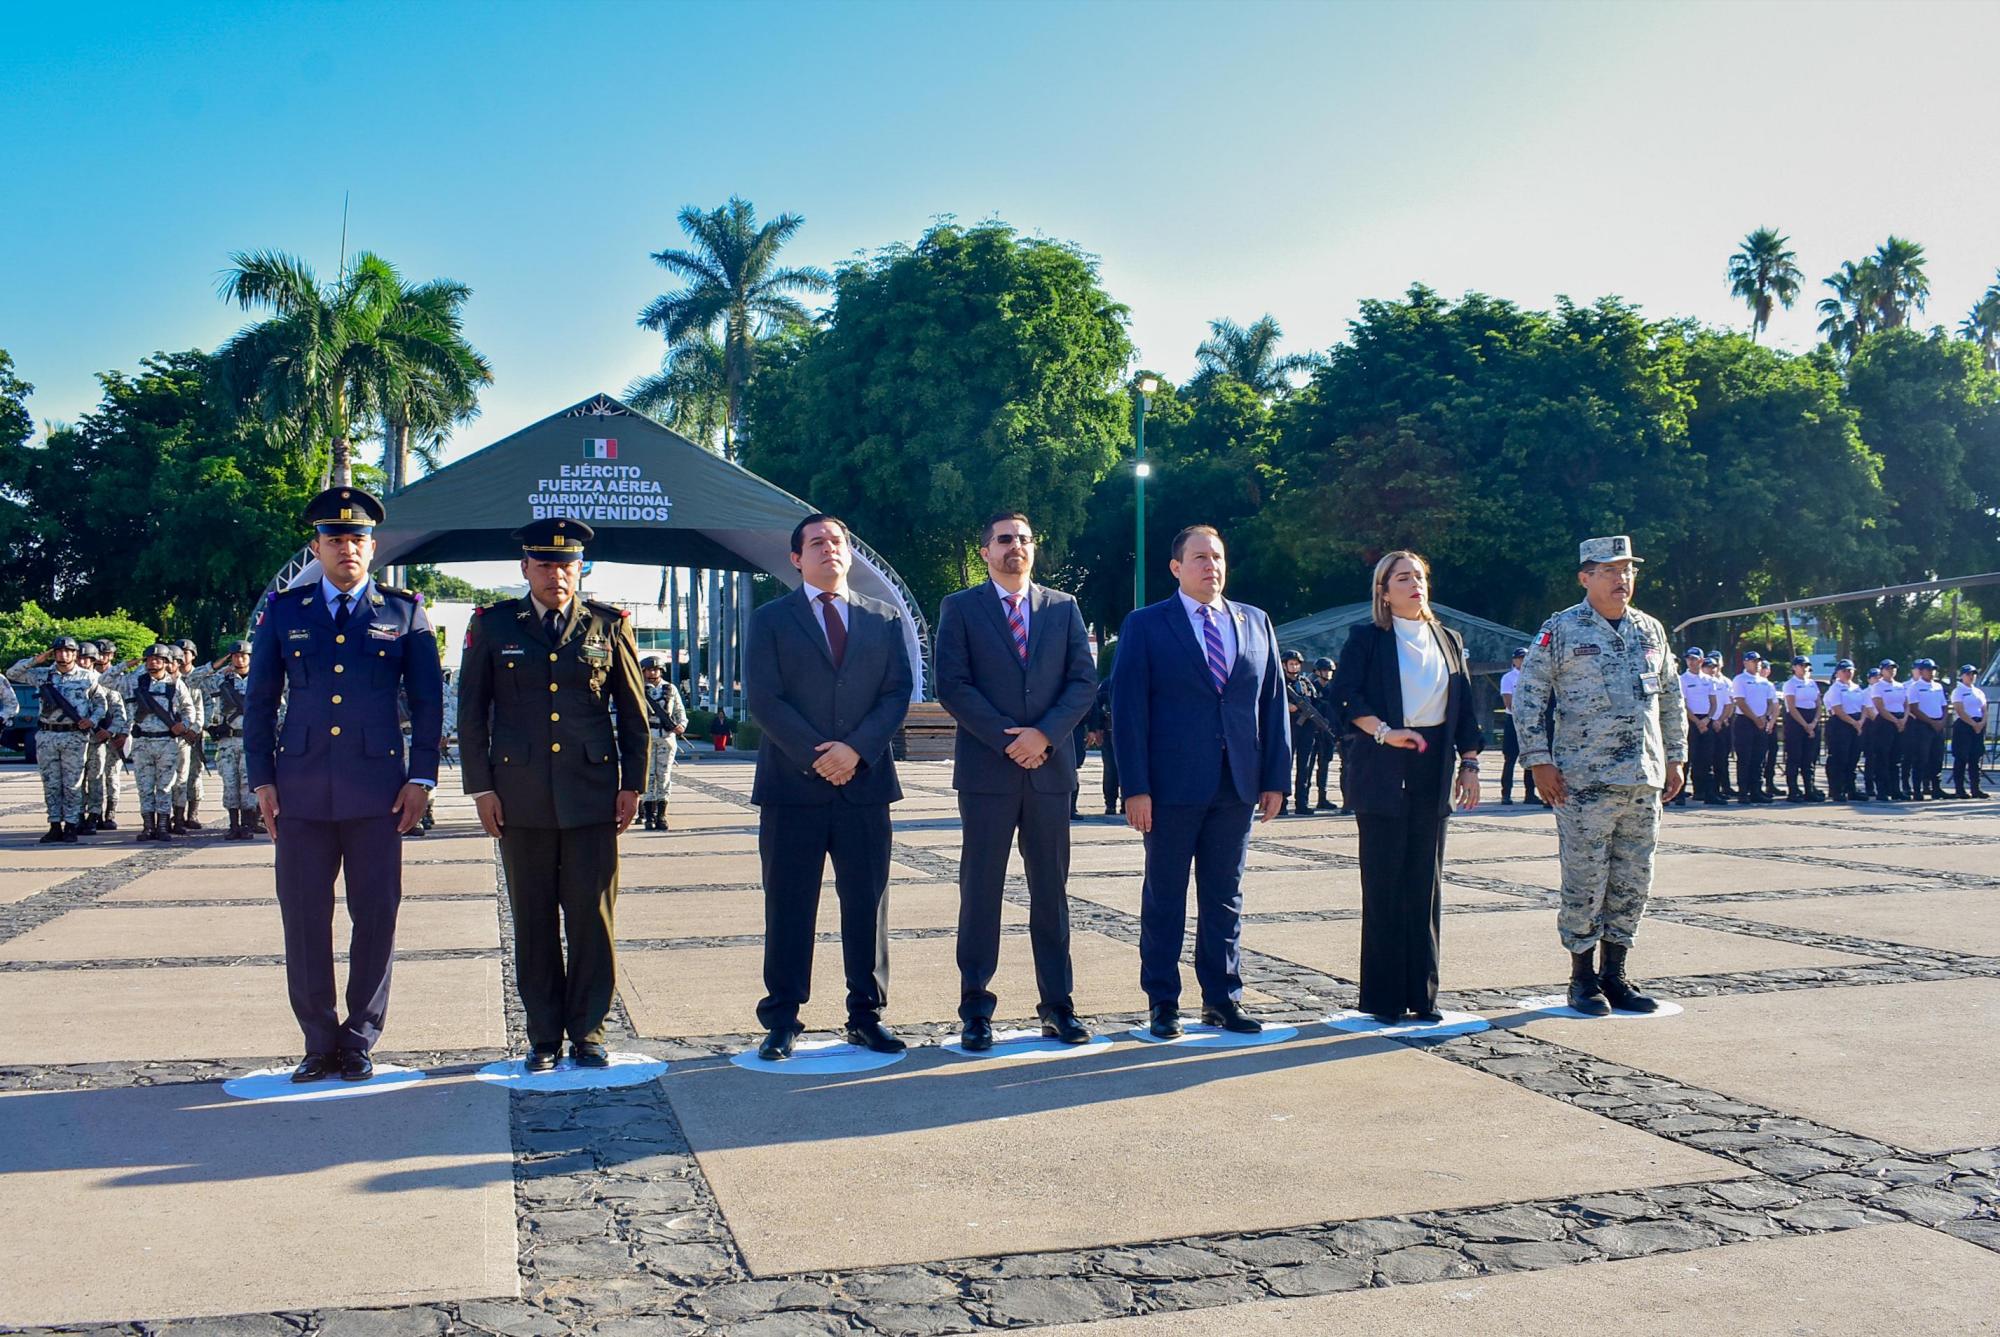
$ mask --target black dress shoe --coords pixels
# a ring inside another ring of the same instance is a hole
[[[1412,1013],[1418,1023],[1430,1025],[1440,1024],[1443,1020],[1442,1014],[1434,1009]]]
[[[1263,1029],[1262,1022],[1245,1014],[1234,1000],[1224,1000],[1218,1003],[1205,1003],[1203,1007],[1203,1024],[1218,1027],[1234,1033],[1251,1034],[1260,1033]]]
[[[1093,1037],[1091,1031],[1071,1012],[1052,1012],[1043,1018],[1041,1029],[1043,1038],[1057,1040],[1065,1044],[1076,1045],[1088,1043]]]
[[[772,1062],[785,1060],[792,1057],[798,1030],[791,1025],[771,1029],[759,1047],[758,1055],[761,1060]]]
[[[849,1043],[861,1046],[874,1052],[890,1054],[905,1052],[907,1044],[876,1019],[850,1021],[845,1030],[845,1039]]]
[[[1385,1026],[1392,1026],[1400,1024],[1404,1015],[1400,1012],[1384,1012],[1369,1012],[1370,1017],[1379,1024]]]
[[[296,1067],[291,1075],[290,1080],[295,1083],[309,1083],[323,1080],[332,1075],[337,1065],[337,1059],[333,1053],[308,1053]]]
[[[366,1081],[374,1075],[374,1066],[368,1053],[360,1050],[347,1049],[340,1051],[338,1058],[340,1078],[345,1081]]]
[[[610,1067],[610,1060],[605,1045],[597,1042],[574,1042],[571,1047],[572,1059],[578,1068],[604,1069]]]
[[[980,1052],[989,1051],[993,1043],[993,1030],[990,1020],[976,1016],[963,1022],[960,1045],[967,1051]]]
[[[1154,1005],[1151,1009],[1149,1029],[1150,1034],[1159,1039],[1173,1039],[1181,1037],[1184,1033],[1179,1018],[1178,1008],[1173,1005]]]
[[[558,1065],[560,1054],[560,1047],[544,1047],[538,1046],[533,1048],[524,1060],[524,1068],[527,1073],[533,1074],[553,1071]]]

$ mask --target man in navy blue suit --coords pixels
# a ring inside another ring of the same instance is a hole
[[[1180,588],[1166,600],[1134,611],[1123,624],[1113,671],[1113,740],[1129,824],[1146,837],[1141,913],[1141,984],[1149,999],[1152,1035],[1165,1040],[1182,1035],[1178,1007],[1187,887],[1192,864],[1197,902],[1195,964],[1204,1024],[1249,1034],[1263,1028],[1240,1008],[1241,881],[1253,818],[1267,822],[1278,813],[1291,772],[1292,758],[1283,678],[1271,622],[1262,610],[1223,599],[1227,558],[1222,538],[1212,526],[1195,525],[1174,537],[1170,567]]]
[[[270,595],[258,617],[243,725],[247,778],[274,838],[277,892],[283,923],[289,995],[307,1050],[292,1080],[365,1080],[373,1071],[369,1052],[383,1031],[401,887],[401,836],[422,818],[437,774],[441,741],[443,689],[437,641],[417,594],[376,584],[368,575],[382,503],[352,486],[329,488],[309,502],[305,517],[317,530],[312,545],[322,576]],[[335,880],[343,873],[351,925],[345,1021],[336,1016],[332,936]],[[410,728],[407,765],[398,699],[407,694]],[[277,721],[281,695],[287,698],[282,734]]]

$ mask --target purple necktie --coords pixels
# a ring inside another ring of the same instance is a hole
[[[1021,612],[1023,595],[1009,595],[1004,598],[1008,608],[1008,623],[1014,642],[1018,657],[1023,664],[1027,663],[1028,653],[1028,639]]]
[[[1219,628],[1216,611],[1207,605],[1203,605],[1205,651],[1208,664],[1218,692],[1224,692],[1230,670]]]
[[[836,593],[822,592],[817,596],[823,607],[823,618],[832,662],[837,671],[842,667],[847,640],[847,629],[835,605]]]

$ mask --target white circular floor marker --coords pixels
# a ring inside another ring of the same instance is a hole
[[[1152,1035],[1146,1025],[1131,1027],[1128,1034],[1150,1044],[1209,1049],[1253,1047],[1283,1043],[1297,1037],[1298,1029],[1292,1026],[1268,1026],[1258,1033],[1238,1033],[1207,1025],[1183,1023],[1184,1033],[1181,1037],[1164,1040]]]
[[[755,1046],[730,1057],[732,1065],[754,1072],[801,1076],[833,1075],[866,1072],[888,1067],[904,1059],[907,1052],[881,1053],[840,1040],[798,1042],[790,1059],[770,1061],[760,1058]]]
[[[1328,1017],[1326,1024],[1343,1032],[1359,1034],[1373,1034],[1391,1038],[1410,1037],[1438,1037],[1474,1033],[1491,1028],[1488,1020],[1471,1013],[1452,1011],[1440,1011],[1441,1021],[1425,1023],[1409,1018],[1386,1026],[1368,1013],[1349,1009]]]
[[[1680,1015],[1683,1010],[1679,1004],[1667,999],[1658,1000],[1658,1009],[1650,1014],[1614,1010],[1606,1017],[1593,1017],[1568,1007],[1566,994],[1552,994],[1518,1000],[1515,1007],[1557,1018],[1606,1021],[1617,1020],[1644,1021]]]
[[[940,1043],[940,1048],[957,1056],[977,1060],[1007,1059],[1028,1056],[1071,1056],[1102,1051],[1112,1044],[1110,1036],[1094,1034],[1088,1042],[1073,1045],[1054,1039],[1043,1037],[1039,1029],[996,1030],[991,1049],[984,1051],[969,1051],[957,1040]]]
[[[291,1067],[261,1069],[224,1081],[221,1086],[225,1094],[240,1100],[261,1103],[285,1103],[332,1100],[387,1093],[410,1087],[425,1080],[427,1075],[423,1070],[405,1068],[386,1063],[376,1063],[372,1078],[359,1082],[345,1081],[336,1076],[309,1083],[293,1083],[290,1079]]]
[[[665,1073],[670,1066],[666,1061],[635,1053],[610,1052],[610,1066],[603,1068],[578,1067],[570,1057],[564,1057],[553,1070],[529,1074],[522,1059],[503,1060],[479,1069],[475,1075],[478,1080],[498,1084],[514,1090],[545,1092],[606,1089],[643,1084]]]

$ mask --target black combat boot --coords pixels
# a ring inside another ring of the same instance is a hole
[[[46,844],[61,843],[63,839],[63,824],[59,821],[52,821],[47,832],[39,839],[38,843]]]
[[[171,813],[163,812],[155,814],[156,828],[156,840],[167,841],[184,832],[178,825],[178,811]]]
[[[233,808],[225,808],[230,823],[223,837],[228,840],[236,840],[241,838],[243,833],[243,826],[240,810]]]
[[[186,832],[184,807],[176,806],[172,808],[171,814],[166,823],[166,829],[169,835],[180,835]]]
[[[77,835],[86,836],[93,834],[98,830],[99,824],[98,818],[90,814],[84,814],[77,828]]]
[[[78,829],[78,824],[65,822],[61,826],[61,842],[66,843],[78,843],[79,838]]]
[[[1595,964],[1595,953],[1591,948],[1572,955],[1570,981],[1567,994],[1567,1004],[1572,1009],[1587,1016],[1600,1017],[1609,1015],[1611,1008],[1600,986]]]
[[[183,825],[187,831],[197,831],[203,829],[202,823],[198,819],[199,800],[191,796],[185,810]]]
[[[1606,939],[1601,942],[1602,965],[1600,974],[1603,996],[1611,1008],[1622,1012],[1639,1013],[1652,1013],[1658,1009],[1658,1001],[1635,990],[1625,976],[1625,964],[1629,949]]]
[[[106,814],[98,821],[97,830],[102,831],[115,831],[119,829],[111,810],[107,809]]]

